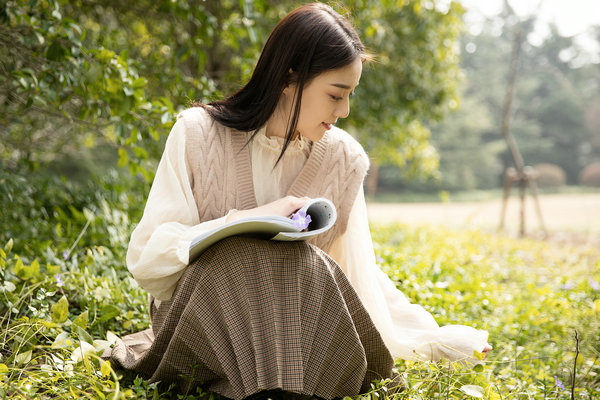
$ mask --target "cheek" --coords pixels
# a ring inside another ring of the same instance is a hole
[[[301,120],[314,125],[314,121],[321,119],[322,121],[322,116],[326,111],[328,106],[326,102],[321,101],[313,96],[308,96],[302,100],[302,105],[300,115]]]

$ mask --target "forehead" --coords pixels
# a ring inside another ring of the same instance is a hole
[[[357,59],[350,64],[343,67],[327,71],[320,74],[314,78],[314,82],[325,85],[330,85],[342,88],[343,89],[354,89],[359,83],[362,72],[362,63],[360,59]]]

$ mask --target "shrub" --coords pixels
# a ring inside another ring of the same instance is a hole
[[[58,254],[70,248],[80,232],[85,231],[79,243],[82,248],[114,242],[113,250],[124,256],[128,238],[132,223],[139,220],[145,203],[143,197],[147,190],[144,183],[113,170],[107,171],[102,177],[94,178],[82,184],[78,184],[63,178],[51,176],[33,176],[10,173],[0,170],[0,203],[2,207],[0,214],[0,243],[5,243],[10,239],[14,239],[15,253],[32,258],[36,257],[39,250],[49,246]]]
[[[579,179],[579,183],[582,185],[587,186],[600,187],[600,162],[594,162],[585,167],[580,174]]]
[[[557,165],[548,163],[541,163],[534,166],[534,168],[537,174],[537,184],[541,187],[555,187],[562,186],[566,184],[566,174],[562,168]]]

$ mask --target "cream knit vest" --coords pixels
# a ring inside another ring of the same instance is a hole
[[[177,117],[183,119],[186,127],[186,163],[201,222],[221,217],[234,208],[240,210],[257,207],[253,183],[250,149],[245,145],[251,133],[242,132],[223,126],[212,119],[203,108],[196,107],[184,111]],[[337,207],[338,219],[334,227],[327,232],[310,241],[327,252],[336,238],[345,232],[351,208],[367,172],[369,164],[368,157],[358,142],[345,132],[337,128],[333,128],[319,141],[314,143],[307,162],[287,193],[294,196],[323,197],[330,199]]]

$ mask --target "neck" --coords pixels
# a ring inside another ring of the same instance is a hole
[[[269,137],[274,136],[284,138],[286,137],[288,129],[288,124],[290,123],[293,110],[291,102],[285,94],[282,95],[278,104],[266,124],[266,136]],[[293,135],[292,140],[300,136],[298,131]]]
[[[268,120],[266,126],[266,131],[265,133],[268,138],[273,136],[285,138],[287,131],[287,126],[288,118],[289,114],[283,112],[283,110],[278,106]]]

